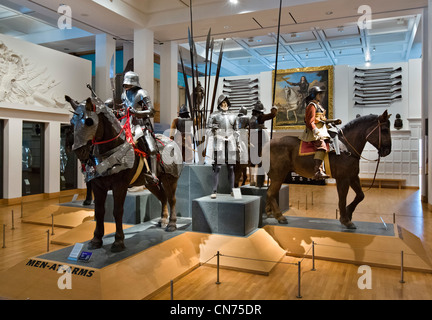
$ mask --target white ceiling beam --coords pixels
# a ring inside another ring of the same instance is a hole
[[[257,52],[252,48],[248,46],[246,42],[242,39],[234,39],[233,37],[233,40],[247,52],[252,56],[257,59],[261,62],[267,67],[272,70],[276,67],[273,64],[269,63],[267,59],[264,58]]]
[[[319,42],[324,49],[324,51],[328,57],[331,61],[333,65],[336,65],[336,59],[332,50],[330,47],[323,31],[316,28],[315,29],[313,32],[316,35]]]
[[[408,42],[406,51],[405,60],[408,60],[410,56],[411,51],[413,44],[419,25],[421,19],[421,15],[419,13],[415,18],[415,19],[411,32],[410,37]]]
[[[286,50],[289,55],[300,65],[300,67],[304,68],[305,66],[301,60],[302,59],[297,58],[296,54],[294,52],[289,46],[289,44],[285,44],[281,36],[279,40],[280,41],[279,45],[283,47],[282,48]],[[277,35],[273,33],[271,33],[271,35],[277,42]]]

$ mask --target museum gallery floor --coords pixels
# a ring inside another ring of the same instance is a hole
[[[137,243],[147,248],[141,252],[130,252],[129,257],[103,252],[105,266],[101,265],[96,251],[88,265],[81,263],[73,279],[74,288],[67,293],[51,292],[49,281],[56,283],[60,275],[48,269],[54,263],[74,265],[73,261],[61,260],[68,256],[75,242],[85,242],[91,238],[93,230],[92,209],[59,205],[71,201],[74,191],[62,193],[61,198],[46,200],[25,199],[23,204],[0,206],[0,215],[4,248],[0,248],[0,297],[7,299],[48,299],[56,295],[58,299],[171,299],[170,280],[174,283],[174,299],[255,299],[290,300],[297,299],[298,283],[297,263],[301,260],[301,299],[432,299],[432,268],[429,250],[432,244],[432,228],[430,212],[421,205],[419,190],[409,189],[372,189],[366,192],[366,197],[356,210],[353,219],[359,227],[355,233],[343,231],[336,220],[336,186],[289,185],[290,208],[285,213],[289,222],[288,227],[281,227],[264,218],[264,226],[245,236],[234,236],[190,231],[190,219],[179,218],[179,230],[174,233],[166,233],[148,223],[139,225],[125,224],[126,246],[132,249]],[[371,288],[359,288],[360,265],[371,265]],[[217,273],[216,251],[221,252],[219,276],[220,284],[215,284]],[[108,243],[110,234],[115,228],[108,221],[105,227]],[[144,280],[147,288],[134,289],[133,283]],[[401,248],[404,252],[404,272],[400,269]],[[31,284],[18,280],[24,275],[32,279]],[[315,260],[311,260],[311,246],[314,240]],[[110,281],[115,274],[119,281]],[[121,292],[115,298],[112,291]],[[147,234],[137,239],[136,234]],[[13,289],[10,281],[17,284]],[[316,270],[311,271],[313,262]],[[34,289],[39,286],[45,290]],[[402,274],[404,283],[400,283]],[[47,266],[43,271],[41,265]]]

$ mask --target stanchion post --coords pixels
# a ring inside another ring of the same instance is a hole
[[[311,197],[312,198],[311,201],[312,207],[314,204],[314,194],[312,190]]]
[[[308,198],[306,193],[306,197],[305,202],[306,202],[305,207],[307,211],[308,208],[307,203],[308,205]]]
[[[312,243],[312,267],[311,271],[316,271],[315,266],[315,244],[313,240]]]
[[[47,252],[49,252],[49,240],[50,242],[49,237],[50,233],[49,235],[49,229],[46,231],[47,235]]]
[[[219,277],[220,259],[220,254],[218,250],[217,252],[217,279],[216,284],[220,285],[218,284],[220,284]]]
[[[54,235],[54,214],[50,215],[52,216],[52,228],[51,235]]]
[[[174,300],[173,295],[173,289],[174,291],[173,284],[173,280],[171,280],[170,283],[171,292],[170,295],[171,300]]]
[[[338,209],[336,209],[336,221],[338,218]]]
[[[3,226],[3,244],[2,248],[6,248],[5,241],[6,237],[5,236],[6,225],[4,223]]]
[[[396,222],[396,215],[397,214],[393,213],[393,224],[397,223]]]
[[[402,283],[405,283],[404,278],[404,253],[405,252],[401,251],[401,280],[398,282]]]
[[[298,293],[296,297],[298,298],[302,298],[301,293],[301,261],[299,261],[298,264]]]
[[[21,201],[21,218],[23,218],[23,201]]]
[[[11,230],[14,230],[15,229],[14,224],[14,212],[12,209],[11,213],[12,221],[12,225]]]

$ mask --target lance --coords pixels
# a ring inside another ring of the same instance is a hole
[[[210,46],[210,57],[209,62],[210,60],[209,71],[209,78],[207,91],[206,96],[206,100],[205,119],[205,124],[207,124],[207,118],[208,108],[209,98],[210,94],[208,94],[208,90],[209,92],[210,90],[211,74],[213,54],[214,44],[214,38],[212,38]]]
[[[223,53],[223,41],[221,44],[218,62],[216,73],[215,81],[212,99],[211,108],[210,113],[213,113],[215,100],[216,99],[216,95],[218,83],[220,72],[221,65]]]
[[[273,90],[273,94],[272,105],[274,105],[275,101],[276,86],[277,70],[278,62],[279,42],[280,32],[281,16],[282,0],[280,0],[279,12],[278,23],[277,43],[276,47],[276,51],[275,70],[274,77]],[[273,132],[273,128],[274,118],[272,118],[271,125],[271,134],[270,136],[272,140]]]
[[[211,28],[210,28],[207,36],[206,43],[205,63],[205,67],[204,84],[204,90],[205,94],[203,104],[203,108],[204,112],[201,115],[202,121],[206,126],[206,122],[207,102],[208,91],[207,84],[207,76],[209,79],[208,83],[209,81],[210,83],[210,75],[207,75],[208,68],[210,44]]]

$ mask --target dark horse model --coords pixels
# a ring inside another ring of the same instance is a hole
[[[159,170],[158,177],[160,183],[156,185],[147,181],[143,169],[143,163],[138,155],[136,155],[132,146],[126,139],[125,131],[111,110],[98,99],[94,101],[89,98],[81,103],[76,102],[66,95],[66,99],[74,109],[74,115],[70,121],[73,126],[74,136],[73,150],[84,164],[92,157],[94,166],[87,169],[96,171],[94,177],[90,180],[94,195],[96,227],[94,232],[94,236],[89,245],[90,249],[100,248],[102,244],[102,238],[104,234],[105,201],[109,190],[113,191],[114,204],[113,213],[116,225],[115,241],[112,245],[111,251],[116,252],[124,249],[124,235],[122,227],[123,207],[127,192],[129,186],[137,186],[144,185],[161,201],[162,207],[161,218],[159,222],[160,226],[166,226],[166,231],[174,231],[176,227],[176,211],[175,207],[177,182],[182,170],[181,151],[176,144],[168,138],[157,134],[157,139],[162,160],[164,164],[164,169]],[[170,214],[168,222],[168,208],[167,201],[170,206]]]
[[[341,143],[341,154],[337,155],[333,152],[329,153],[329,159],[332,177],[336,179],[339,200],[340,222],[349,229],[356,229],[352,221],[352,215],[356,207],[365,197],[361,187],[359,176],[359,161],[366,142],[372,144],[378,151],[379,157],[385,157],[391,153],[391,140],[389,116],[387,110],[381,115],[371,115],[363,116],[351,121],[341,128],[338,135]],[[300,175],[312,179],[314,175],[314,165],[313,156],[299,156],[299,138],[290,136],[270,141],[270,169],[268,175],[271,181],[267,194],[266,211],[268,215],[272,215],[282,224],[288,223],[287,219],[282,214],[276,200],[277,195],[286,176],[290,172],[295,172]],[[350,186],[356,194],[353,201],[346,207],[346,200]]]

